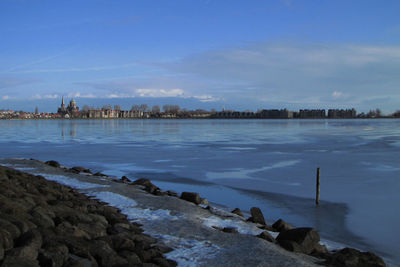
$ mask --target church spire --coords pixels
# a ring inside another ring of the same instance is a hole
[[[61,105],[64,106],[65,106],[64,100],[64,96],[62,96],[62,101]]]

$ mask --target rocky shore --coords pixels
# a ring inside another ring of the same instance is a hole
[[[172,242],[172,248],[168,247],[168,242],[158,242],[154,237],[144,234],[140,224],[131,222],[135,219],[122,214],[132,212],[132,207],[120,210],[88,197],[74,189],[47,180],[43,177],[25,173],[5,167],[0,167],[0,213],[0,266],[175,266],[176,262],[170,259],[171,250],[180,247]],[[91,189],[90,194],[101,196],[106,192],[128,197],[135,200],[143,211],[165,211],[173,219],[154,222],[145,218],[152,213],[147,213],[143,220],[147,222],[141,226],[154,236],[165,237],[174,236],[175,240],[190,237],[206,245],[208,255],[182,255],[178,257],[189,258],[180,265],[229,266],[255,265],[260,266],[312,266],[316,264],[330,266],[386,266],[383,260],[374,254],[349,248],[333,251],[320,244],[320,237],[315,229],[304,227],[296,228],[281,219],[270,225],[266,224],[264,216],[259,208],[254,207],[250,209],[251,218],[245,218],[240,210],[236,209],[229,213],[224,213],[208,205],[208,201],[194,192],[184,192],[180,195],[172,191],[163,191],[147,179],[143,178],[133,181],[125,176],[118,179],[114,179],[82,167],[67,168],[55,161],[41,162],[34,160],[16,160],[17,164],[52,174],[61,174],[73,177],[83,183],[95,182],[108,188]],[[202,249],[193,245],[194,249]]]
[[[117,209],[93,199],[89,198],[73,189],[45,179],[44,177],[31,175],[5,167],[0,167],[0,258],[1,266],[155,266],[177,266],[174,261],[166,259],[162,254],[172,249],[155,245],[156,239],[142,233],[143,231],[138,224],[129,222],[126,216]]]

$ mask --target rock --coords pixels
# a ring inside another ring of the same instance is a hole
[[[39,254],[38,259],[41,266],[58,267],[64,266],[63,265],[68,259],[68,249],[65,245],[61,245],[59,244],[54,246],[48,247],[44,250],[42,250]]]
[[[234,214],[235,214],[239,216],[243,217],[242,211],[238,208],[236,208],[230,212]]]
[[[199,194],[194,192],[182,192],[181,196],[180,198],[187,201],[191,202],[197,205],[201,203],[201,200]]]
[[[6,251],[14,246],[14,239],[10,233],[4,229],[0,229],[0,245],[1,243],[4,248]]]
[[[269,232],[265,231],[256,236],[258,237],[268,241],[271,242],[275,243],[275,239],[273,237]]]
[[[101,240],[97,240],[92,244],[91,245],[90,252],[96,260],[100,266],[113,266],[124,265],[128,264],[127,260],[118,255],[109,245],[107,242]]]
[[[203,205],[208,205],[209,203],[209,201],[205,198],[200,198],[200,204]]]
[[[15,239],[20,236],[21,232],[19,228],[15,225],[7,220],[0,218],[0,228],[1,228],[7,231],[11,235],[12,239]]]
[[[281,219],[279,219],[279,220],[275,222],[272,226],[276,231],[280,232],[289,230],[294,228],[293,226],[286,222]]]
[[[121,181],[125,183],[130,183],[131,181],[128,177],[124,176],[122,176],[120,180]]]
[[[306,254],[310,254],[314,250],[320,239],[318,232],[312,228],[295,228],[290,230],[284,231],[279,234],[276,239],[280,246],[290,251],[303,253]]]
[[[54,213],[52,214],[51,215],[50,210],[46,210],[41,207],[37,207],[32,210],[31,214],[33,218],[34,223],[42,227],[53,227],[56,225],[50,216],[55,216]]]
[[[333,253],[326,263],[328,266],[355,267],[382,267],[387,266],[382,259],[376,255],[370,252],[361,252],[355,249],[349,248],[345,248],[340,250]]]
[[[311,255],[318,258],[326,259],[330,258],[330,254],[326,246],[325,245],[317,244],[316,245],[314,249],[311,253],[310,255]]]
[[[83,167],[77,166],[74,167],[70,168],[69,171],[75,173],[79,174],[79,173],[83,172],[84,173],[92,174],[92,172],[90,171],[91,170]]]
[[[25,258],[20,258],[13,256],[7,256],[2,263],[1,267],[40,267],[39,263],[37,260],[33,260]]]
[[[130,251],[134,252],[135,250],[135,243],[129,238],[124,235],[114,235],[116,236],[112,236],[112,241],[113,247],[117,252],[122,251]]]
[[[7,251],[7,256],[25,259],[30,260],[36,260],[36,259],[38,256],[38,249],[34,247],[30,246],[23,246],[25,247],[21,247],[13,248]]]
[[[108,176],[100,172],[96,172],[94,175],[95,176],[106,177]]]
[[[131,183],[131,184],[136,185],[142,185],[146,187],[151,184],[152,184],[150,180],[146,178],[141,178],[139,179],[138,179]]]
[[[13,248],[7,251],[7,255],[14,257],[21,258],[29,259],[30,260],[34,260],[38,257],[38,253],[39,249],[42,245],[42,238],[40,233],[37,229],[33,229],[21,235],[15,242],[15,248]]]
[[[178,194],[176,192],[169,190],[167,190],[166,193],[168,196],[177,197],[178,197]]]
[[[77,226],[78,229],[83,231],[87,233],[90,237],[90,239],[95,239],[106,235],[107,234],[106,227],[100,223],[95,222],[95,223],[88,224],[80,223]]]
[[[52,160],[48,161],[46,161],[45,164],[46,164],[53,167],[60,168],[60,166],[61,166],[59,162]]]
[[[229,233],[238,233],[238,230],[236,228],[232,227],[225,227],[221,230],[224,232]]]
[[[0,263],[4,258],[4,254],[5,250],[4,252],[4,247],[2,243],[0,243]]]
[[[129,266],[134,266],[138,265],[138,266],[142,264],[142,262],[138,255],[135,253],[131,251],[121,251],[119,255],[120,255],[128,261]]]
[[[152,260],[156,265],[164,267],[173,267],[177,266],[177,263],[171,260],[163,258],[156,258]]]
[[[257,226],[259,229],[266,230],[272,232],[277,232],[276,229],[275,230],[272,226],[264,225],[259,225]]]
[[[252,216],[248,219],[251,221],[255,223],[260,223],[258,224],[266,225],[264,217],[261,211],[258,207],[253,207],[250,209],[251,215]],[[249,219],[251,218],[251,220]]]
[[[37,229],[32,229],[23,234],[15,241],[15,245],[16,247],[29,246],[38,249],[42,246],[43,241],[42,237],[40,233]]]
[[[150,180],[146,178],[140,178],[131,183],[133,185],[139,185],[144,186],[146,191],[152,194],[159,195],[162,195],[158,193],[161,191],[160,190],[158,187],[153,184],[152,184]]]

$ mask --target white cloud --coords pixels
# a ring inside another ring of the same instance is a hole
[[[44,95],[36,94],[34,95],[30,98],[35,99],[54,99],[59,98],[59,95],[57,94],[46,94]]]
[[[221,100],[220,98],[216,98],[211,95],[202,95],[198,96],[193,96],[193,98],[197,99],[202,102],[215,102]]]
[[[247,103],[264,101],[265,105],[271,103],[271,100],[282,103],[304,103],[304,107],[311,103],[320,103],[321,107],[340,101],[345,105],[360,105],[367,98],[376,98],[382,94],[386,95],[399,96],[400,76],[397,72],[400,68],[400,46],[382,46],[342,44],[259,43],[258,44],[242,47],[206,52],[183,58],[179,61],[160,65],[169,71],[190,77],[194,80],[203,81],[201,95],[212,95],[217,98],[235,99],[239,102],[245,98]],[[332,88],[337,89],[332,93]]]
[[[334,91],[332,94],[332,97],[335,99],[339,98],[343,96],[343,93],[338,91]]]
[[[97,98],[97,96],[91,93],[89,93],[83,94],[79,92],[74,92],[76,93],[69,93],[67,96],[67,97],[72,98]]]
[[[2,100],[9,100],[10,98],[11,97],[7,95],[3,95],[5,96],[2,96]]]
[[[178,88],[176,89],[136,89],[135,92],[138,96],[145,97],[184,97],[184,95],[185,95],[183,90]]]

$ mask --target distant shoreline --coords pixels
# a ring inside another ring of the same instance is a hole
[[[187,117],[179,118],[181,117],[161,118],[153,118],[155,117],[148,118],[142,117],[144,118],[133,118],[135,117],[127,118],[0,118],[0,120],[366,120],[389,119],[400,119],[399,117],[394,117],[386,116],[388,117],[383,117],[369,118],[365,117],[347,118],[225,118],[203,117]]]

